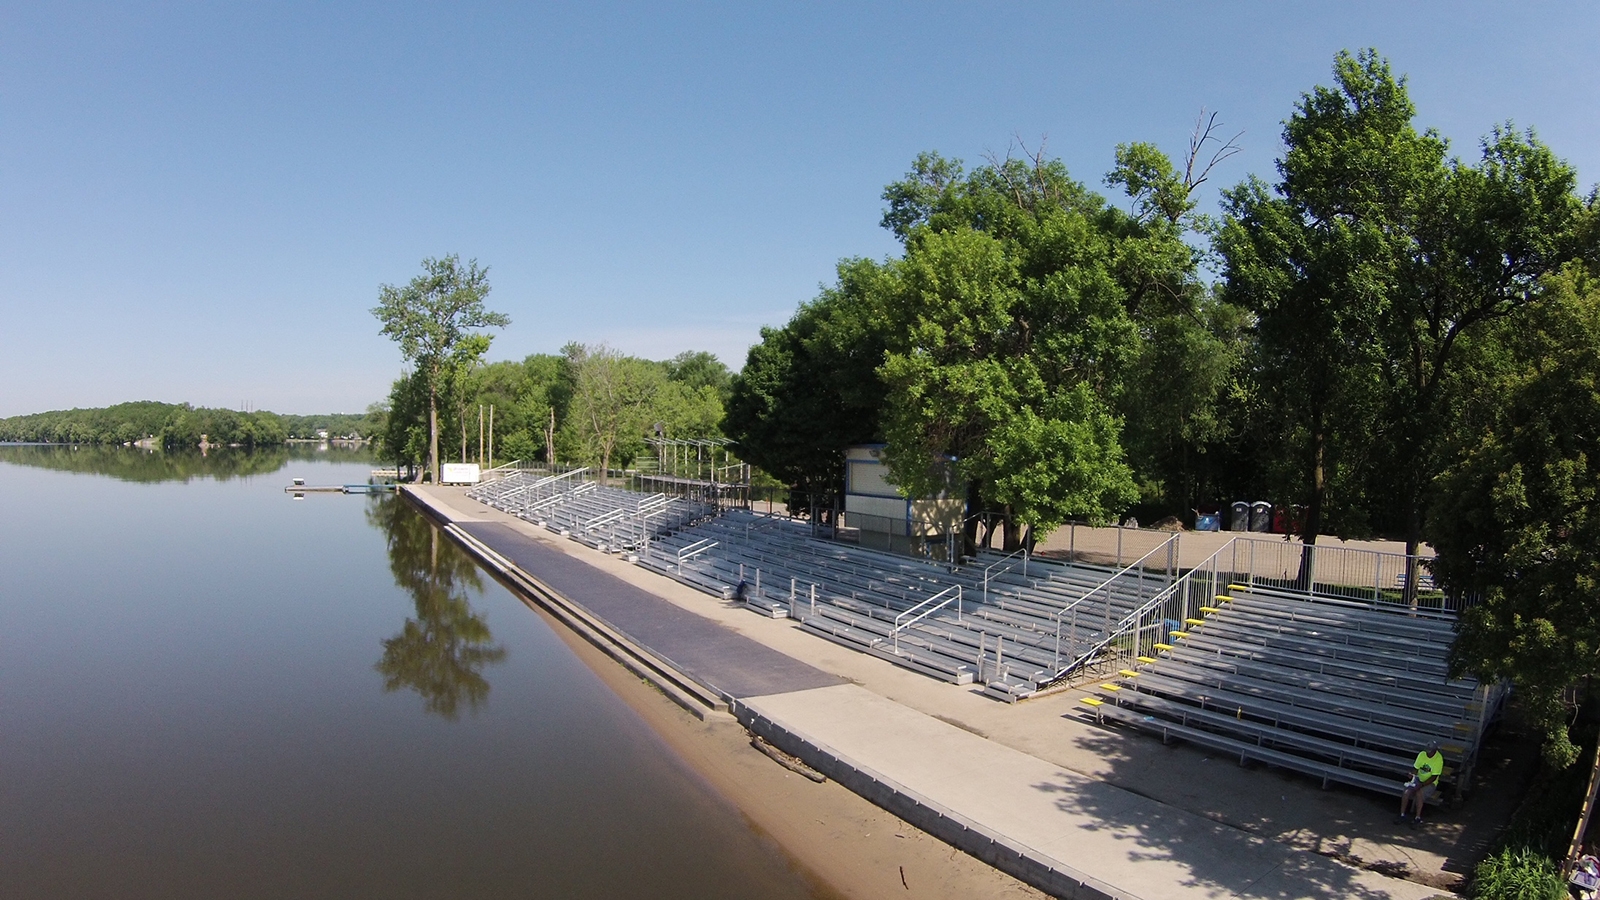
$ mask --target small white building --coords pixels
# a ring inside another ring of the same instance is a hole
[[[909,555],[947,559],[949,535],[959,535],[965,505],[963,499],[951,497],[949,491],[931,498],[909,498],[889,478],[888,470],[882,459],[884,444],[850,446],[846,452],[844,524],[859,531],[861,546]]]

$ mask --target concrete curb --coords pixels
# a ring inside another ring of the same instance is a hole
[[[901,819],[992,866],[1036,888],[1064,900],[1144,900],[1137,895],[1114,887],[1048,858],[1033,849],[995,833],[901,785],[878,772],[851,762],[833,749],[791,731],[736,699],[731,709],[735,718],[754,734]]]
[[[664,659],[524,571],[453,523],[423,496],[405,488],[402,493],[469,553],[485,565],[500,582],[526,603],[541,608],[636,675],[654,686],[680,706],[702,720],[727,715],[727,705],[721,696],[700,684]]]

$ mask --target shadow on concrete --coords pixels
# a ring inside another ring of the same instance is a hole
[[[1040,791],[1061,793],[1057,807],[1093,817],[1111,829],[1126,829],[1126,840],[1137,842],[1136,858],[1177,861],[1192,871],[1194,885],[1220,887],[1245,883],[1235,861],[1214,854],[1176,822],[1194,820],[1176,813],[1180,810],[1202,818],[1217,835],[1228,830],[1239,839],[1265,841],[1439,889],[1457,888],[1510,816],[1527,778],[1519,773],[1538,748],[1514,741],[1486,745],[1482,772],[1496,774],[1461,803],[1431,811],[1429,822],[1419,831],[1394,823],[1399,799],[1336,785],[1324,790],[1317,780],[1260,763],[1239,764],[1238,760],[1175,740],[1165,745],[1156,737],[1109,724],[1093,724],[1074,742],[1101,761],[1103,778],[1110,784],[1162,804],[1139,808],[1136,821],[1126,801],[1109,792],[1066,790],[1062,784],[1036,784]],[[1323,859],[1285,852],[1282,870],[1255,882],[1247,896],[1383,897],[1356,881],[1356,872]],[[1093,715],[1073,716],[1083,721],[1093,722]]]

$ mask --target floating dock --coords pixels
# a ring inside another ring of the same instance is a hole
[[[284,492],[289,494],[298,495],[309,493],[328,493],[365,494],[393,492],[396,488],[395,484],[358,484],[336,485],[309,485],[299,484],[284,487]]]

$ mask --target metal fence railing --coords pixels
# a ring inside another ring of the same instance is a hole
[[[1448,613],[1460,612],[1476,600],[1471,594],[1448,594],[1433,583],[1431,557],[1323,544],[1308,545],[1295,541],[1239,536],[1224,547],[1232,549],[1231,565],[1238,578],[1251,584],[1389,607],[1397,606]],[[1408,596],[1407,584],[1415,573],[1415,590]]]

